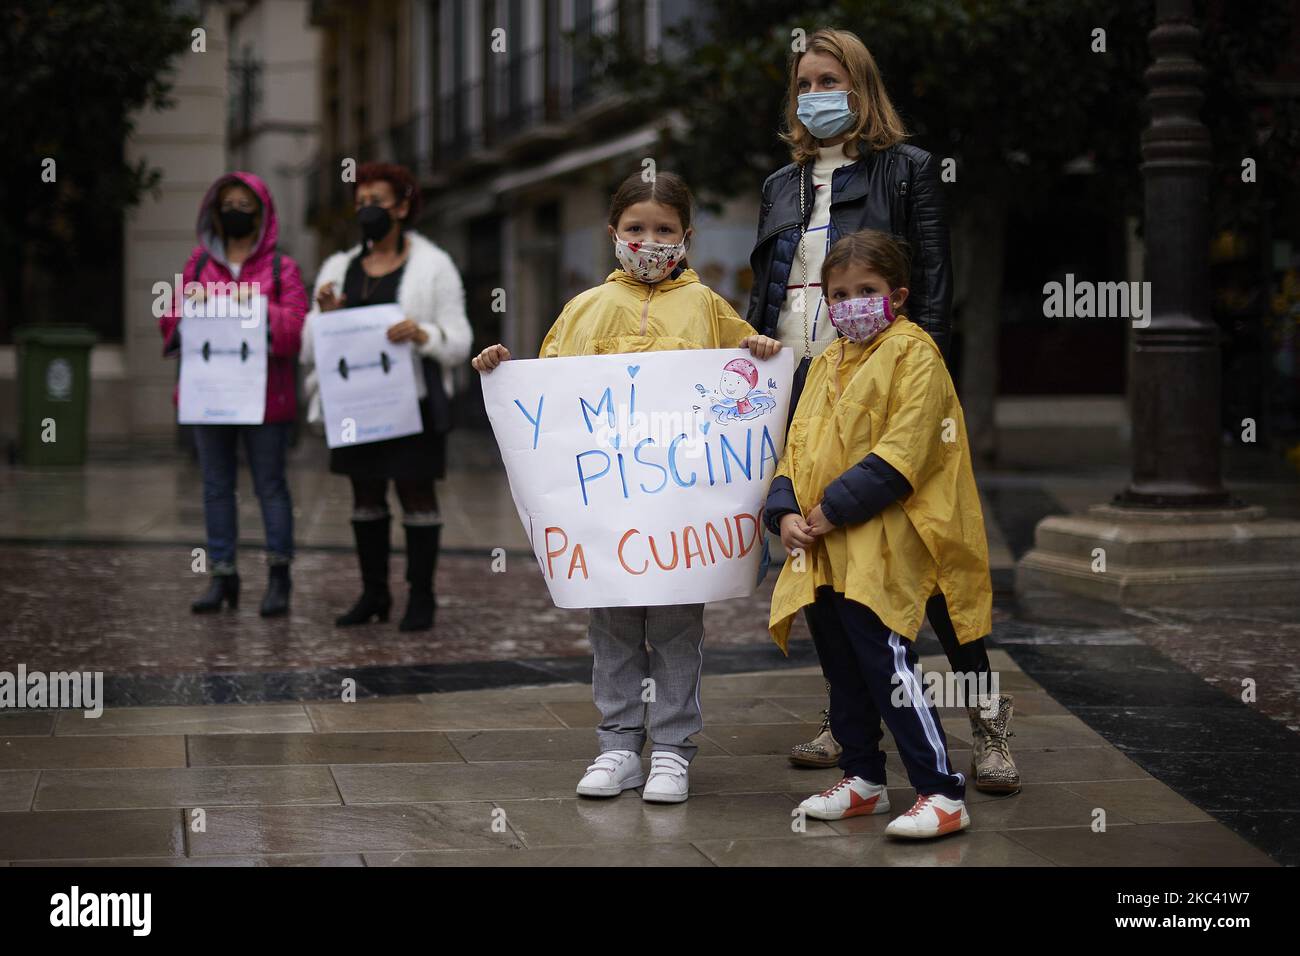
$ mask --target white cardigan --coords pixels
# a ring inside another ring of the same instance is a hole
[[[449,397],[453,394],[452,367],[468,360],[472,341],[472,331],[466,314],[463,284],[455,264],[447,253],[424,236],[414,231],[405,231],[404,236],[410,250],[398,288],[397,301],[405,316],[414,320],[428,336],[425,344],[412,346],[417,357],[435,359],[441,366],[444,387]],[[320,268],[312,294],[312,306],[304,322],[299,362],[306,374],[304,383],[308,394],[308,421],[321,422],[322,413],[317,372],[315,368],[312,323],[321,316],[315,297],[324,284],[334,282],[336,294],[341,294],[348,263],[362,251],[359,245],[328,257]],[[423,385],[422,375],[416,379]]]

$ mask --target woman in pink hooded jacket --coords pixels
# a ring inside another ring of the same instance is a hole
[[[293,513],[285,472],[285,456],[291,424],[296,416],[296,363],[308,301],[298,265],[277,251],[278,221],[269,189],[259,177],[247,172],[231,172],[214,181],[201,203],[196,228],[198,242],[183,270],[183,283],[200,283],[199,299],[217,283],[257,284],[258,291],[268,299],[268,353],[265,414],[262,425],[196,425],[194,431],[202,475],[208,556],[212,577],[208,590],[191,605],[195,613],[216,611],[225,603],[237,608],[240,581],[236,572],[237,512],[235,495],[237,442],[243,442],[263,518],[269,567],[269,584],[259,612],[266,617],[287,614],[290,589],[289,565],[293,555]],[[179,304],[159,320],[168,355],[178,351]]]

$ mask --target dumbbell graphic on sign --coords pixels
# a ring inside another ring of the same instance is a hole
[[[386,351],[380,351],[378,361],[359,363],[349,363],[346,357],[341,357],[338,362],[337,371],[344,380],[348,380],[350,375],[358,371],[373,368],[378,368],[382,369],[383,374],[387,375],[392,367],[392,359]]]
[[[200,348],[191,353],[201,355],[204,362],[210,362],[213,355],[238,355],[241,363],[249,361],[251,350],[247,340],[242,341],[239,348],[214,348],[210,341],[205,340]]]

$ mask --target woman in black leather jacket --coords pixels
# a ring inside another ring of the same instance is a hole
[[[793,161],[770,175],[764,182],[756,242],[750,259],[754,277],[747,315],[748,322],[766,335],[774,335],[788,294],[804,284],[801,252],[812,252],[819,261],[838,238],[867,228],[906,238],[913,259],[908,316],[927,331],[946,355],[951,333],[952,282],[949,239],[937,160],[926,151],[902,142],[907,134],[886,93],[874,60],[859,39],[848,31],[822,30],[810,37],[807,51],[793,59],[786,117],[787,129],[780,137],[790,145]],[[847,91],[848,106],[854,114],[851,127],[834,137],[817,140],[799,118],[800,94]],[[818,164],[831,167],[828,235],[813,222]],[[806,302],[810,323],[826,316],[815,281],[819,269],[811,268]],[[804,373],[810,356],[804,356],[802,335],[781,340],[800,351]]]
[[[797,362],[790,408],[792,418],[811,360],[837,336],[823,302],[818,279],[826,252],[839,238],[864,229],[880,230],[905,239],[912,257],[907,316],[927,331],[946,357],[951,335],[952,274],[949,237],[937,160],[929,152],[905,143],[906,130],[889,98],[875,60],[855,33],[825,28],[810,36],[805,51],[791,58],[783,140],[790,146],[792,161],[764,181],[756,242],[750,258],[754,279],[746,318],[754,328],[796,350]],[[992,792],[1016,792],[1020,778],[1006,746],[1011,697],[994,697],[991,717],[971,709],[975,787]],[[927,602],[927,614],[954,671],[990,678],[991,669],[983,639],[959,646],[941,593]],[[833,766],[838,748],[825,725],[818,739],[793,749],[791,756],[798,763]],[[897,496],[901,475],[878,458],[872,476],[890,501]]]

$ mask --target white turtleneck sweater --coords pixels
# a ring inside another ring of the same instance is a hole
[[[820,273],[828,248],[832,178],[834,170],[857,161],[845,155],[842,145],[820,148],[811,170],[814,187],[814,202],[809,224],[801,242],[806,253],[807,275],[803,271],[803,258],[796,246],[785,298],[778,318],[777,336],[784,346],[795,350],[797,360],[804,356],[805,316],[812,356],[817,355],[838,336],[824,305],[820,279]],[[806,286],[805,313],[795,311],[798,290]]]

